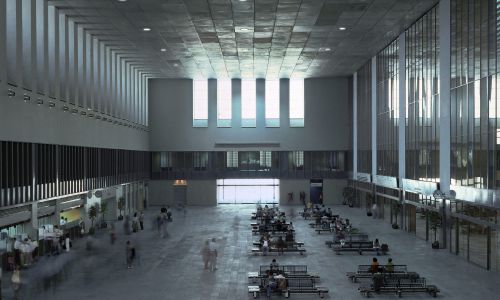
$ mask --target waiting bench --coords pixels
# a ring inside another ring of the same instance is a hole
[[[344,243],[357,242],[370,242],[368,235],[369,234],[361,233],[357,233],[353,234],[348,235],[343,239]],[[339,245],[341,244],[341,240],[336,237],[333,240],[325,241],[325,244],[332,249],[333,245]]]
[[[286,282],[286,288],[281,290],[277,289],[273,289],[273,293],[283,294],[287,298],[289,298],[291,294],[318,294],[322,298],[330,291],[324,287],[319,287],[315,285],[314,279],[310,278],[285,278]],[[268,282],[267,278],[260,280],[260,285],[249,285],[248,288],[249,293],[253,294],[253,297],[256,298],[262,293],[266,294],[266,290]]]
[[[297,253],[297,252],[301,255],[303,255],[306,251],[304,248],[300,247],[285,247],[287,248],[283,248],[283,253],[289,252],[293,253],[293,252]],[[258,247],[253,247],[255,248],[252,248],[251,252],[256,255],[259,254],[263,254],[263,252],[262,248]],[[270,247],[268,253],[280,253],[280,251],[275,247]]]
[[[419,278],[419,274],[415,272],[407,272],[407,265],[393,265],[393,270],[389,272],[387,271],[386,266],[379,266],[378,271],[385,279],[415,279]],[[345,274],[352,282],[356,282],[358,278],[359,279],[373,279],[373,273],[370,265],[359,265],[357,272],[349,272]]]
[[[286,247],[302,247],[304,246],[304,242],[294,241],[284,241],[286,245]],[[258,247],[262,247],[262,243],[259,241],[254,241],[253,244],[253,246]]]
[[[336,254],[340,254],[340,252],[357,252],[361,255],[366,251],[376,251],[376,250],[373,246],[373,241],[362,241],[358,242],[352,241],[354,242],[348,242],[344,244],[333,245],[333,250],[334,250]],[[383,254],[384,254],[389,251],[388,250],[388,246],[383,252],[381,247],[379,250]]]
[[[314,273],[308,272],[306,265],[283,265],[276,267],[271,268],[271,266],[267,266],[263,265],[265,266],[260,266],[259,272],[248,272],[248,278],[254,283],[257,279],[266,278],[268,277],[268,273],[271,272],[274,274],[280,274],[287,278],[307,278],[316,280],[319,279],[319,273]]]
[[[362,286],[358,289],[361,294],[369,298],[372,293],[395,293],[398,297],[402,297],[402,293],[406,293],[425,292],[429,294],[435,298],[440,291],[435,285],[427,285],[425,278],[418,278],[416,279],[384,279],[380,287],[368,286]]]

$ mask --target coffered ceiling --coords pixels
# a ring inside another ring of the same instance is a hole
[[[426,11],[435,4],[436,0],[215,0],[66,0],[48,2],[64,14],[113,47],[128,53],[157,71],[157,77],[180,78],[257,78],[318,77],[350,75]],[[143,31],[146,27],[152,30]]]

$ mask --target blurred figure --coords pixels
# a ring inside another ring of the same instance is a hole
[[[115,245],[114,244],[116,240],[116,236],[115,227],[114,223],[111,223],[110,230],[110,241],[111,245]]]
[[[209,267],[211,271],[213,271],[217,270],[216,266],[217,262],[217,258],[218,254],[217,250],[216,239],[214,238],[213,237],[210,243],[209,242],[210,256],[210,265]]]
[[[139,216],[140,230],[144,230],[144,213],[142,210]]]
[[[65,248],[66,252],[69,252],[71,247],[71,242],[69,233],[66,233],[65,238]]]
[[[136,211],[133,216],[132,223],[132,229],[134,233],[138,232],[139,228],[139,221],[138,216]]]
[[[130,219],[129,215],[126,215],[125,218],[123,226],[124,226],[124,231],[125,235],[129,235],[131,234],[130,229]]]
[[[207,270],[209,266],[210,258],[210,249],[209,240],[206,240],[203,247],[201,251],[202,258],[204,263],[204,270]]]
[[[14,299],[20,299],[20,295],[21,281],[20,269],[19,265],[16,265],[11,278],[12,287],[14,292]]]
[[[135,249],[129,240],[126,243],[126,256],[127,268],[130,269],[132,268],[133,261],[135,257]]]

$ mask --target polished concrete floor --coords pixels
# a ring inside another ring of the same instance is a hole
[[[94,250],[86,251],[84,240],[76,241],[73,251],[56,257],[43,258],[34,266],[22,272],[23,285],[20,299],[62,299],[66,300],[89,299],[204,299],[249,299],[247,272],[258,270],[259,265],[268,264],[272,258],[250,255],[251,243],[257,237],[251,236],[250,214],[256,208],[252,205],[223,205],[216,207],[190,207],[185,216],[180,212],[174,212],[174,222],[168,225],[169,235],[162,240],[152,228],[151,221],[147,222],[147,230],[125,237],[122,232],[121,223],[117,223],[118,241],[112,246],[106,231],[100,232],[94,241]],[[449,254],[447,250],[433,250],[428,243],[399,230],[393,230],[387,222],[368,218],[361,209],[339,206],[333,208],[335,212],[350,219],[355,226],[388,244],[395,264],[407,264],[409,269],[427,278],[429,284],[436,284],[441,290],[440,298],[457,299],[498,299],[500,295],[500,274],[489,272],[466,262],[462,258]],[[297,239],[305,242],[307,254],[303,256],[292,254],[276,257],[281,264],[307,264],[310,271],[319,272],[321,279],[320,285],[330,288],[329,299],[364,299],[357,291],[358,285],[346,280],[345,273],[356,269],[358,264],[369,264],[372,256],[349,254],[337,256],[323,242],[331,237],[326,234],[318,235],[307,225],[308,221],[297,217],[293,220],[297,233]],[[212,272],[203,270],[200,252],[203,242],[210,237],[217,237],[219,249],[218,271]],[[125,239],[129,239],[137,246],[139,258],[132,269],[128,270],[125,263]],[[10,274],[3,274],[3,299],[13,299],[10,284]],[[405,293],[404,298],[411,299],[431,298],[426,293],[411,295]],[[291,295],[292,299],[314,299],[319,297],[312,295]],[[158,208],[149,208],[147,218],[152,219]],[[286,207],[285,211],[297,214],[300,208]],[[376,298],[397,298],[392,295],[375,295]],[[273,295],[273,300],[282,297]],[[381,257],[383,263],[387,257]]]

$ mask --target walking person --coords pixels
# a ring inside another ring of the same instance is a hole
[[[139,228],[139,218],[138,220],[137,212],[135,212],[133,216],[132,227],[132,229],[134,233],[138,232]]]
[[[129,240],[126,243],[126,256],[127,268],[130,269],[132,268],[133,261],[135,257],[135,249]]]
[[[111,245],[115,245],[114,244],[116,240],[116,237],[115,226],[113,222],[110,227],[110,241]]]
[[[210,263],[209,267],[211,271],[213,271],[217,270],[216,266],[217,262],[217,258],[218,254],[217,250],[216,239],[214,238],[213,237],[210,243],[209,242],[210,256]]]
[[[208,240],[206,240],[203,247],[201,251],[202,258],[204,263],[204,270],[208,270],[210,261],[210,244],[209,246],[210,241]]]
[[[20,295],[21,281],[20,269],[19,265],[16,265],[15,270],[14,268],[13,273],[11,279],[12,286],[14,293],[14,299],[20,299]]]
[[[140,230],[144,230],[144,213],[142,210],[139,216]]]

